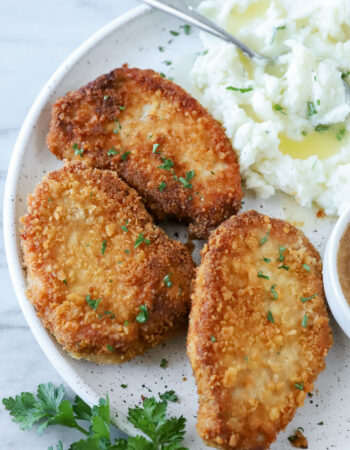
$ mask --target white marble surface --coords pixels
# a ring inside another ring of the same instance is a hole
[[[136,0],[14,0],[8,1],[0,0],[0,106],[0,160],[1,218],[3,206],[3,193],[8,165],[16,138],[24,118],[35,98],[44,84],[64,59],[81,43],[101,27],[117,16],[138,5]],[[2,293],[0,304],[0,398],[16,395],[22,391],[35,391],[38,384],[50,381],[56,384],[62,383],[62,379],[45,357],[31,333],[19,308],[9,277],[5,255],[1,219],[0,254],[0,280]],[[0,449],[34,450],[45,449],[50,445],[55,445],[61,439],[66,449],[71,442],[80,438],[80,434],[53,427],[40,437],[34,431],[26,432],[20,430],[0,404]],[[65,386],[71,398],[75,395]]]

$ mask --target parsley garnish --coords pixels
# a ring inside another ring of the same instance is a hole
[[[159,46],[158,49],[160,52],[164,52],[164,47]]]
[[[277,111],[281,113],[282,114],[286,115],[286,113],[281,105],[277,104],[275,104],[273,108]]]
[[[270,291],[272,296],[274,300],[277,300],[278,299],[278,295],[275,289],[277,285],[275,284],[271,286]]]
[[[311,101],[307,103],[308,112],[308,116],[311,117],[313,115],[317,114],[317,111],[313,102]]]
[[[124,323],[124,326],[128,326],[129,325],[129,321],[127,319]]]
[[[171,277],[172,273],[168,274],[163,278],[163,280],[165,285],[169,288],[171,288],[173,286],[173,282],[170,279],[170,275]]]
[[[179,27],[182,28],[183,28],[185,34],[188,35],[190,34],[190,29],[191,29],[190,25],[186,24]]]
[[[159,73],[161,77],[166,78],[166,75],[163,73],[161,72]]]
[[[302,327],[307,328],[308,317],[306,313],[303,317],[302,323]]]
[[[337,133],[337,140],[340,141],[343,139],[346,133],[346,129],[345,128],[341,128]]]
[[[128,232],[129,231],[126,225],[124,225],[120,228],[125,232]]]
[[[129,386],[126,384],[121,384],[121,386],[120,384],[121,388],[125,389]]]
[[[212,343],[216,342],[216,340],[215,336],[211,335],[210,338],[211,342],[214,342]]]
[[[124,152],[121,156],[121,159],[124,161],[126,161],[128,158],[131,152],[129,151]]]
[[[112,148],[108,150],[107,155],[108,156],[112,156],[116,155],[120,153],[118,150],[115,150],[115,147],[112,147]]]
[[[279,269],[283,269],[287,271],[289,271],[289,266],[283,265],[282,265],[277,268]]]
[[[125,252],[126,254],[130,254],[130,250],[128,249],[126,249]]]
[[[160,367],[164,369],[167,368],[168,364],[168,361],[167,360],[163,358],[160,364]]]
[[[157,150],[160,145],[161,144],[154,144],[153,146],[152,153],[155,154],[159,154],[162,152],[157,152]]]
[[[277,260],[281,262],[284,261],[284,253],[286,249],[285,247],[279,247],[278,252],[279,250],[279,258]]]
[[[276,29],[277,31],[286,29],[286,25],[282,25],[284,26],[280,26],[276,27]]]
[[[259,246],[261,246],[267,242],[270,232],[271,231],[268,231],[265,237],[260,240],[260,242]]]
[[[268,311],[267,320],[270,321],[272,323],[274,323],[274,319],[271,311],[270,310]]]
[[[166,183],[163,181],[161,181],[160,185],[158,187],[159,191],[163,192],[166,187]]]
[[[72,147],[74,150],[75,155],[81,155],[79,156],[83,157],[84,150],[82,146],[79,150],[78,145],[79,144],[74,143]]]
[[[174,36],[178,36],[180,33],[176,31],[170,30],[170,34]]]
[[[304,265],[302,267],[308,272],[312,271],[311,270],[309,265],[307,264],[303,264]]]
[[[67,279],[65,279],[61,281],[66,285],[67,287],[68,285]]]
[[[149,315],[148,310],[146,305],[141,305],[139,308],[140,312],[139,313],[136,317],[136,320],[137,322],[142,324],[147,322],[149,318]]]
[[[237,88],[232,86],[228,86],[227,88],[226,86],[226,90],[229,90],[237,92],[244,93],[252,91],[254,89],[253,87],[243,88]]]
[[[102,299],[101,298],[93,300],[90,295],[89,293],[86,297],[86,301],[91,308],[95,311],[96,311]]]
[[[170,61],[166,60],[162,62],[167,65],[168,66],[169,66],[173,63]]]
[[[107,240],[103,240],[101,249],[101,253],[103,256],[105,252],[107,247]]]
[[[114,347],[108,344],[106,347],[108,351],[113,352],[114,351]]]
[[[350,74],[350,71],[349,71],[342,73],[342,79],[346,79]]]
[[[190,189],[193,187],[189,180],[192,180],[194,178],[195,174],[194,170],[192,170],[186,173],[186,178],[184,179],[183,177],[179,177],[178,180],[180,182],[184,185],[185,188],[189,188]]]
[[[265,275],[264,275],[262,271],[259,271],[257,275],[258,278],[262,278],[268,280],[269,280],[269,276]]]
[[[316,132],[324,132],[326,131],[330,128],[329,125],[324,125],[320,124],[316,126],[315,129]]]
[[[142,244],[143,242],[147,244],[145,245],[150,245],[150,240],[144,237],[143,233],[140,233],[138,237],[135,242],[134,247],[135,248],[136,248]]]
[[[264,257],[263,256],[263,261],[266,263],[270,263],[271,261],[271,259]]]
[[[120,111],[122,111],[126,110],[126,107],[122,106],[119,105],[118,107]]]
[[[58,425],[74,428],[85,436],[77,442],[71,444],[70,448],[76,450],[95,450],[100,449],[131,450],[189,450],[182,445],[185,432],[186,419],[182,417],[173,417],[169,419],[166,417],[167,403],[177,401],[177,396],[174,391],[169,391],[159,395],[161,401],[157,401],[154,397],[143,399],[142,407],[129,408],[127,420],[144,434],[126,438],[112,439],[111,433],[110,409],[108,396],[100,399],[98,404],[92,408],[79,397],[75,397],[74,404],[65,398],[65,391],[63,386],[56,387],[50,383],[38,385],[36,396],[29,392],[23,392],[15,397],[4,398],[2,402],[13,418],[14,422],[18,423],[23,430],[30,430],[35,423],[39,425],[38,430],[40,434],[49,426]],[[63,446],[60,440],[56,447],[57,450],[62,450]],[[113,352],[114,346],[106,345],[108,351]],[[87,422],[87,427],[82,426],[82,422]],[[128,385],[122,384],[121,386],[124,390]],[[47,450],[53,450],[52,446]]]
[[[169,170],[174,166],[174,164],[171,159],[162,158],[163,164],[157,167],[160,169]]]
[[[294,383],[294,385],[298,390],[303,391],[304,387],[304,383],[302,382],[300,383]]]
[[[322,421],[316,424],[319,425],[321,426],[324,425],[324,422]]]
[[[316,294],[313,295],[309,297],[300,297],[300,300],[304,303],[308,301],[313,299],[314,298],[318,296],[317,292]]]

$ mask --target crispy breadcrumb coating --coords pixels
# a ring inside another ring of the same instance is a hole
[[[208,445],[225,449],[247,450],[268,448],[293,417],[297,408],[303,405],[306,394],[311,391],[317,376],[325,367],[324,359],[332,343],[332,339],[328,315],[325,306],[320,256],[303,233],[284,221],[274,219],[251,211],[226,220],[212,235],[202,254],[202,262],[198,270],[193,294],[188,341],[188,352],[197,382],[200,402],[197,425],[198,433]]]
[[[92,169],[81,163],[67,163],[63,168],[46,176],[28,199],[28,214],[21,219],[23,226],[21,241],[28,274],[28,296],[44,325],[71,356],[101,363],[122,363],[156,345],[182,324],[187,318],[194,266],[191,256],[183,244],[169,239],[161,229],[155,226],[136,192],[119,179],[115,172]]]
[[[221,125],[211,117],[200,104],[180,87],[151,70],[130,69],[123,67],[101,76],[87,85],[57,100],[52,109],[52,118],[47,143],[50,150],[59,158],[82,160],[96,168],[113,170],[140,194],[149,209],[159,218],[172,217],[189,224],[192,237],[207,238],[209,231],[240,209],[242,196],[240,175],[236,155]]]

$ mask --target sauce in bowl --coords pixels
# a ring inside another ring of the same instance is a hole
[[[345,297],[350,306],[350,225],[349,223],[341,239],[337,256],[337,265],[339,280]]]

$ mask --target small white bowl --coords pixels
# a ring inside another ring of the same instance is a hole
[[[335,226],[328,241],[325,252],[323,266],[323,278],[326,296],[329,305],[334,317],[346,335],[350,338],[350,306],[343,293],[338,274],[337,265],[337,258],[340,241],[345,231],[347,226],[350,222],[350,207],[348,207],[340,217]]]

